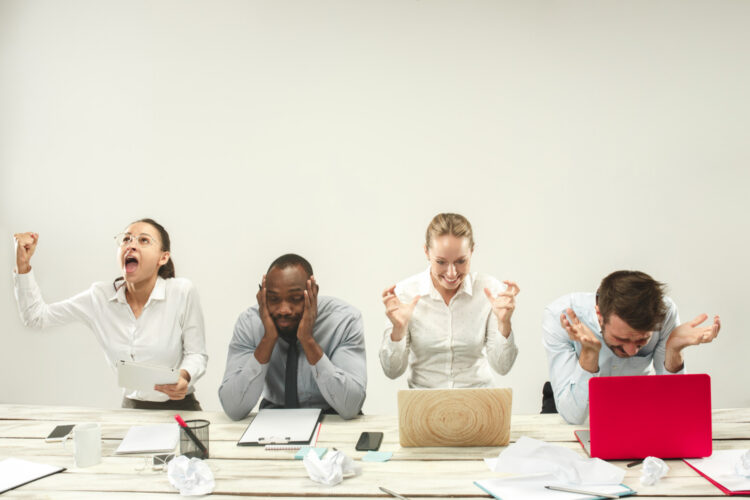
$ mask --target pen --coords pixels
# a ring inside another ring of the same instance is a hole
[[[200,449],[202,453],[203,457],[207,457],[208,453],[207,449],[205,447],[202,442],[198,439],[182,418],[181,416],[175,415],[175,419],[178,423],[183,429],[188,436],[196,445]]]
[[[380,485],[379,489],[384,492],[392,496],[401,500],[409,500],[408,498],[397,493],[381,486]]]
[[[643,462],[643,459],[635,461],[634,461],[627,464],[627,468],[631,468],[640,464]]]
[[[550,486],[548,485],[544,487],[550,490],[581,494],[586,495],[597,497],[601,497],[611,499],[617,499],[621,498],[618,495],[608,494],[590,491],[556,486]]]

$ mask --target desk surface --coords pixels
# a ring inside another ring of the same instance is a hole
[[[182,412],[184,419],[203,418],[210,421],[210,464],[217,480],[213,498],[237,499],[237,495],[280,498],[327,497],[359,499],[371,497],[390,498],[379,490],[377,486],[384,486],[405,496],[421,498],[491,498],[474,485],[472,481],[501,476],[488,470],[482,459],[497,456],[502,448],[401,448],[398,443],[397,417],[367,415],[347,422],[335,416],[325,416],[317,446],[339,449],[355,459],[364,472],[331,488],[310,481],[301,461],[293,460],[293,451],[267,451],[259,447],[237,447],[236,443],[250,419],[234,422],[221,412]],[[2,498],[108,499],[157,499],[176,494],[164,472],[137,472],[144,462],[144,455],[115,456],[114,452],[130,425],[173,422],[173,412],[2,404],[0,408],[0,460],[10,456],[67,467],[67,472],[51,476],[5,493]],[[656,486],[646,487],[639,484],[640,468],[627,469],[625,483],[639,492],[639,497],[704,498],[723,496],[720,491],[680,461],[667,461],[671,471]],[[45,443],[44,438],[56,424],[88,422],[102,423],[102,464],[87,468],[74,468],[70,451],[65,451],[60,443]],[[578,427],[568,425],[557,415],[514,415],[511,424],[512,442],[523,435],[561,444],[583,453],[573,434]],[[750,409],[726,409],[713,411],[714,449],[750,448]],[[359,462],[363,453],[353,449],[361,431],[383,431],[385,436],[380,451],[393,451],[393,459],[384,463]],[[612,462],[624,468],[626,462]]]

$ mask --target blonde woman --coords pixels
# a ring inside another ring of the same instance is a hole
[[[429,263],[428,269],[384,290],[382,295],[388,320],[380,351],[380,362],[388,378],[398,378],[410,367],[408,382],[410,388],[451,388],[486,387],[492,385],[490,366],[497,372],[503,375],[509,372],[519,352],[514,341],[511,319],[515,306],[515,297],[520,291],[518,285],[511,281],[501,282],[490,276],[470,271],[470,267],[474,246],[472,226],[464,216],[451,213],[440,213],[433,218],[426,231],[425,253]]]

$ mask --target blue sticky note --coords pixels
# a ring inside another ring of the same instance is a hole
[[[393,452],[383,452],[369,451],[362,457],[362,461],[373,462],[385,462],[391,459]]]
[[[294,458],[298,460],[302,460],[308,453],[311,449],[315,451],[319,458],[323,458],[321,457],[326,453],[328,449],[324,447],[317,447],[313,448],[308,446],[304,446],[295,454]]]

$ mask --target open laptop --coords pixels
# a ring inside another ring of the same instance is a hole
[[[589,431],[575,431],[576,436],[591,457],[606,459],[640,459],[650,456],[661,458],[709,457],[712,452],[712,434],[710,378],[707,374],[653,375],[592,378],[589,382]]]
[[[512,390],[508,388],[478,388],[476,389],[418,389],[402,390],[398,392],[399,434],[400,444],[404,447],[449,446],[505,446],[509,443],[512,397]]]

